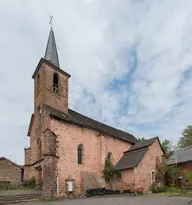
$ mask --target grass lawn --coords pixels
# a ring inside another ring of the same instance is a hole
[[[184,189],[172,187],[167,187],[165,190],[160,193],[157,193],[145,194],[149,196],[153,195],[154,197],[154,195],[161,196],[181,196],[192,197],[192,189]]]

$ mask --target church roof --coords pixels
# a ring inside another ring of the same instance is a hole
[[[99,122],[95,120],[85,116],[77,112],[70,109],[68,109],[68,115],[67,115],[62,112],[51,107],[47,105],[44,105],[48,111],[50,115],[51,116],[58,120],[61,120],[70,122],[78,125],[83,126],[87,128],[92,129],[94,130],[110,136],[121,140],[126,141],[130,143],[134,144],[139,141],[131,134],[115,128]]]
[[[51,29],[49,35],[46,49],[44,59],[50,62],[57,67],[59,67],[59,60],[57,50],[56,43],[54,35],[54,32],[52,28]]]
[[[135,150],[125,153],[115,166],[116,167],[114,167],[116,171],[120,171],[133,168],[137,166],[143,158],[145,154],[148,150],[148,147],[146,147],[144,148]]]

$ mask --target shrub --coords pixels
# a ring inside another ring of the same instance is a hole
[[[1,182],[0,185],[0,190],[6,190],[10,189],[11,185],[10,182],[4,181],[6,182]]]
[[[103,179],[104,178],[106,182],[109,182],[113,177],[115,173],[114,167],[110,159],[106,159],[105,161],[105,165],[103,171],[102,170],[103,175]]]
[[[23,186],[27,188],[34,188],[36,184],[35,179],[34,177],[28,180],[26,180],[23,182]]]
[[[192,184],[192,171],[185,170],[184,173],[184,179],[186,184]]]

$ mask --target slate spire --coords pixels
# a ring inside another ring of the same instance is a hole
[[[54,30],[53,32],[52,26],[50,31],[48,40],[46,49],[44,59],[50,62],[54,65],[58,67],[59,67],[59,60],[57,50],[56,43],[54,35]]]

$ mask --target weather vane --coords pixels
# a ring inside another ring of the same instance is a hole
[[[51,30],[52,28],[52,22],[53,16],[50,16],[50,20],[49,24],[51,25]]]

